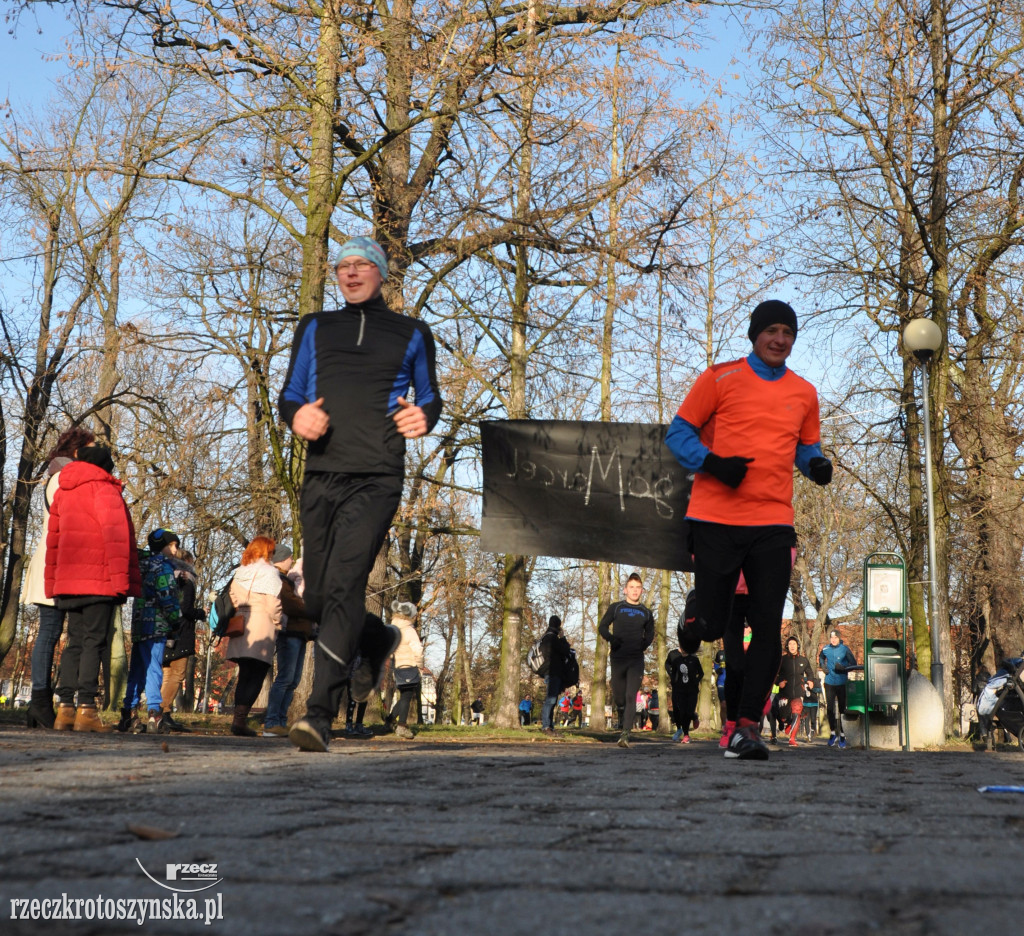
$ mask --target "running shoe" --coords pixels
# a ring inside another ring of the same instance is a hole
[[[629,748],[629,731],[623,731],[618,739],[617,746],[621,748]]]
[[[724,757],[729,758],[755,760],[769,760],[769,751],[760,737],[758,729],[755,725],[744,725],[737,727],[733,733],[725,752]]]
[[[674,733],[672,738],[673,742],[678,742],[681,740],[683,733],[683,729],[679,729]]]
[[[289,739],[293,745],[302,750],[314,752],[326,752],[330,742],[330,734],[329,725],[322,725],[307,718],[302,718],[293,725],[289,732]]]
[[[686,744],[692,743],[691,742],[690,736],[687,734],[682,737],[681,743]]]
[[[377,649],[360,657],[353,670],[350,683],[350,691],[353,699],[357,702],[367,701],[372,692],[379,688],[383,678],[386,664],[401,642],[401,632],[395,625],[383,625],[387,633],[382,635]]]
[[[837,742],[837,737],[835,733],[832,733],[828,741],[828,746],[833,748]]]
[[[845,736],[841,736],[838,742],[839,749],[847,749],[847,741]]]
[[[727,720],[723,729],[719,744],[720,749],[724,749],[728,747],[730,739],[736,727],[735,722]]]

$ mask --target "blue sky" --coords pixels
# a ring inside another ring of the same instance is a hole
[[[9,99],[12,105],[40,104],[52,93],[56,79],[66,70],[66,63],[59,57],[64,51],[63,37],[69,28],[63,10],[39,4],[24,13],[16,26],[9,22],[4,22],[0,38],[0,100]]]

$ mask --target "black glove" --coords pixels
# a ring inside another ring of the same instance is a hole
[[[809,474],[811,479],[817,484],[822,486],[827,485],[831,482],[833,474],[833,467],[831,462],[827,458],[821,457],[815,457],[810,460],[809,467]]]
[[[847,667],[841,664],[836,664],[833,669],[836,674],[847,674]]]
[[[609,643],[610,647],[613,652],[618,650],[622,647],[624,640],[620,637],[613,636]]]
[[[754,459],[737,456],[721,457],[709,452],[704,461],[701,470],[711,475],[731,488],[736,489],[742,482],[747,472],[747,467]]]

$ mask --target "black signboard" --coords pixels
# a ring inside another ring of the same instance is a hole
[[[666,426],[659,424],[518,420],[481,423],[483,455],[483,506],[481,545],[486,551],[569,557],[672,570],[693,570],[686,546],[684,519],[693,478],[664,445]]]

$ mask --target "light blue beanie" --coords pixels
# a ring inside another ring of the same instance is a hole
[[[370,261],[377,267],[383,280],[387,278],[388,266],[387,256],[381,246],[372,238],[364,236],[357,236],[349,240],[341,247],[335,262],[335,270],[345,258],[356,256]]]

